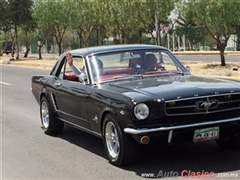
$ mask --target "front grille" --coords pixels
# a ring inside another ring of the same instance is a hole
[[[200,114],[181,116],[164,116],[160,118],[150,119],[149,119],[145,121],[135,121],[134,123],[134,127],[139,128],[150,128],[163,127],[174,126],[190,124],[205,122],[211,122],[228,119],[240,117],[240,111],[238,110],[231,110],[233,111],[224,112],[210,113],[204,114]],[[238,121],[237,122],[237,124],[240,125],[240,120]],[[232,122],[232,123],[236,123],[236,122]]]
[[[210,96],[198,97],[183,99],[179,99],[168,101],[165,102],[165,112],[167,116],[191,115],[204,114],[205,114],[230,111],[235,110],[240,110],[240,93],[231,93],[233,94],[228,94],[216,95]]]

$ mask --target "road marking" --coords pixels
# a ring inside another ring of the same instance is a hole
[[[6,85],[10,85],[12,84],[0,81],[0,84]]]

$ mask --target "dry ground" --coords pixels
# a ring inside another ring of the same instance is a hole
[[[240,62],[238,63],[234,63],[226,62],[227,65],[223,67],[223,66],[220,65],[220,59],[219,62],[210,62],[186,61],[182,61],[182,63],[189,66],[192,74],[223,77],[233,79],[240,80]],[[33,56],[31,55],[27,58],[23,58],[21,55],[19,61],[13,60],[9,61],[10,58],[11,60],[11,55],[3,55],[5,56],[0,56],[0,64],[13,65],[28,67],[42,68],[50,70],[56,61],[57,57],[49,57],[43,56],[43,60],[39,60],[37,56]]]
[[[189,66],[190,68],[190,72],[193,74],[203,75],[210,76],[216,76],[228,78],[233,79],[240,80],[240,61],[239,63],[235,62],[237,63],[226,62],[226,66],[221,66],[220,61],[218,62],[209,62],[191,61],[182,61],[182,63]]]

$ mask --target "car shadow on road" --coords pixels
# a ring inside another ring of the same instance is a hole
[[[169,145],[149,147],[142,148],[139,156],[138,161],[133,164],[120,167],[118,167],[122,169],[128,171],[135,172],[137,176],[144,177],[142,176],[150,173],[154,173],[154,178],[160,178],[166,175],[176,177],[174,176],[180,177],[182,172],[185,170],[193,172],[207,172],[222,173],[232,171],[240,171],[240,150],[228,150],[222,149],[213,141],[207,141],[205,142],[197,143],[193,144],[189,143],[178,145]],[[58,136],[58,137],[87,150],[93,153],[106,159],[102,139],[98,138],[94,136],[76,129],[72,127],[67,125],[64,130],[64,133]],[[183,175],[187,175],[186,173]]]
[[[152,172],[155,178],[170,177],[175,177],[188,176],[188,173],[200,172],[202,173],[206,172],[221,173],[232,171],[236,171],[240,170],[240,150],[226,150],[222,149],[213,141],[205,141],[207,142],[195,143],[188,143],[180,145],[171,145],[162,147],[150,148],[146,148],[142,150],[141,155],[138,162],[123,169],[136,172],[137,176],[146,177],[146,172],[149,176]]]
[[[58,137],[67,141],[78,146],[87,150],[95,154],[105,158],[104,146],[103,145],[102,139],[94,136],[82,131],[75,128],[69,125],[65,125],[63,133],[57,136]]]

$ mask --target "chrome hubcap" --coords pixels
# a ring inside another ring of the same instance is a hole
[[[45,127],[43,128],[48,128],[49,126],[49,113],[48,106],[46,102],[43,102],[42,105],[41,111],[42,125]]]
[[[105,139],[108,151],[111,157],[115,159],[116,158],[118,157],[120,149],[120,147],[118,135],[115,125],[111,122],[108,122],[106,126],[105,133]]]

